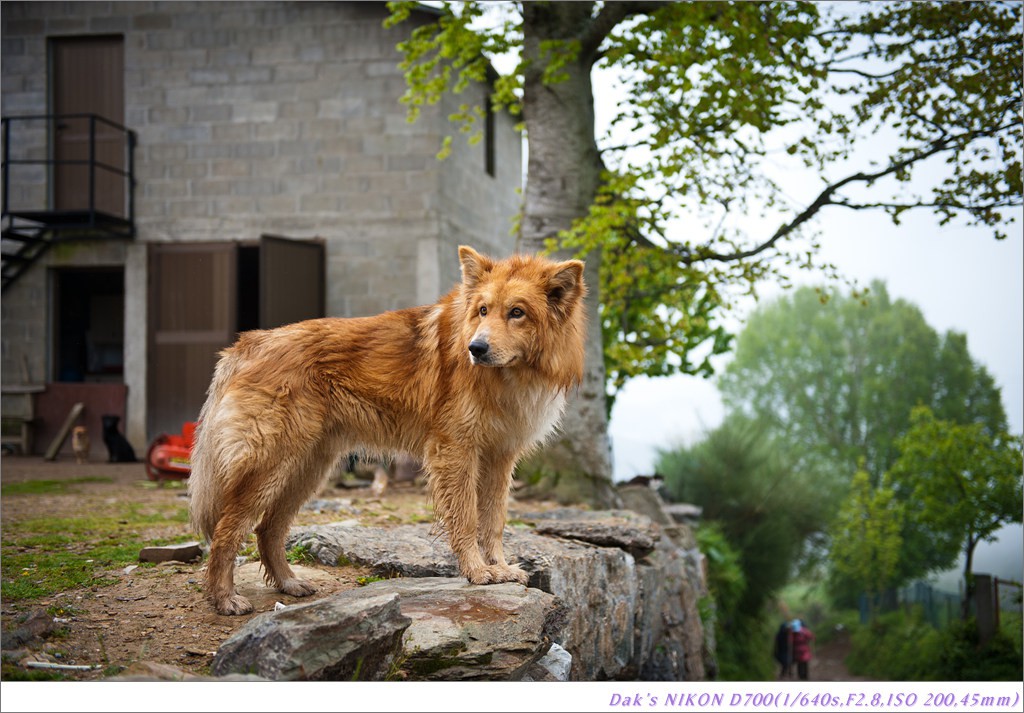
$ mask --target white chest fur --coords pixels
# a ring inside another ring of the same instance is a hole
[[[527,436],[527,444],[531,445],[541,442],[549,436],[556,428],[561,419],[566,403],[566,398],[563,391],[538,390],[524,414],[531,428]]]

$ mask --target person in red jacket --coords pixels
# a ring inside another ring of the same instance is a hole
[[[812,645],[815,638],[813,632],[798,619],[794,619],[792,623],[792,659],[797,665],[797,672],[799,680],[809,680],[809,663],[812,657]]]

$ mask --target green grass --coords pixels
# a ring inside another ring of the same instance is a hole
[[[164,538],[144,538],[141,531],[153,526],[188,523],[187,507],[156,510],[133,503],[124,503],[110,513],[67,518],[36,518],[14,523],[4,523],[0,572],[2,576],[0,594],[5,602],[32,600],[81,587],[108,586],[118,581],[102,574],[106,571],[138,563],[138,553],[143,546],[169,544],[186,541],[193,538],[190,533]]]
[[[380,581],[384,581],[389,578],[380,576],[371,575],[369,576],[361,576],[355,579],[358,586],[365,586],[371,583]]]
[[[5,484],[0,487],[0,496],[64,493],[69,491],[75,484],[92,483],[110,483],[114,482],[112,478],[103,476],[88,476],[64,480],[36,480]]]
[[[306,564],[315,563],[317,560],[310,550],[308,544],[298,544],[287,551],[286,556],[289,563],[294,564]]]

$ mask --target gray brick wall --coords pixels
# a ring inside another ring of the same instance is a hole
[[[140,447],[145,444],[146,274],[145,243],[159,241],[254,241],[264,233],[326,240],[328,315],[357,316],[433,301],[459,278],[455,246],[467,242],[494,253],[508,254],[515,244],[507,230],[518,207],[520,140],[509,117],[499,117],[497,179],[484,173],[482,145],[469,147],[457,136],[455,155],[440,165],[435,159],[446,124],[447,105],[427,108],[418,122],[410,125],[398,100],[405,88],[395,45],[410,28],[383,29],[384,4],[373,2],[4,2],[2,10],[3,114],[18,115],[47,112],[47,37],[121,33],[125,49],[125,124],[137,132],[136,243],[115,254],[100,246],[87,246],[64,257],[52,253],[3,296],[3,378],[20,373],[22,354],[36,365],[47,363],[46,265],[89,264],[99,259],[126,266],[125,379],[129,386],[128,436]],[[22,178],[11,194],[27,201],[40,201],[44,175],[40,170],[34,180]],[[43,131],[30,138],[33,152],[45,153]]]

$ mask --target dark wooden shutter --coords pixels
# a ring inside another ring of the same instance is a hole
[[[154,244],[149,245],[149,323],[150,327],[147,404],[149,437],[180,431],[183,422],[197,420],[220,351],[234,342],[236,335],[237,311],[237,249],[234,243],[208,244]]]
[[[260,328],[271,328],[307,319],[324,316],[325,287],[324,272],[324,245],[318,241],[300,241],[271,236],[262,236],[260,243]]]

